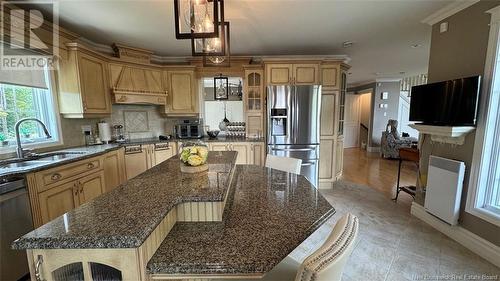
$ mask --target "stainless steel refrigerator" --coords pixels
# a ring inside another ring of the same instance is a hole
[[[302,163],[301,174],[305,176],[313,185],[318,186],[320,127],[321,86],[317,85],[281,85],[277,86],[268,86],[267,90],[268,142],[268,153],[273,155],[297,158],[302,159]]]

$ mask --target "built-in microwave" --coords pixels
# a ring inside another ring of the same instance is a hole
[[[195,118],[191,119],[185,119],[175,125],[175,133],[176,137],[180,139],[197,138],[201,138],[204,136],[203,123],[203,119],[201,118]]]

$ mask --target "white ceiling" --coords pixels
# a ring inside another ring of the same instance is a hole
[[[431,29],[429,25],[421,23],[421,20],[454,1],[428,0],[369,1],[299,0],[225,0],[225,17],[231,24],[231,54],[236,55],[347,55],[351,57],[349,83],[354,84],[379,78],[391,78],[427,72]],[[95,1],[81,0],[61,0],[59,4],[60,22],[62,26],[77,33],[97,43],[108,44],[115,42],[153,50],[157,54],[163,56],[190,56],[191,52],[189,40],[176,40],[174,32],[173,1],[135,0],[122,1],[114,0],[99,0]],[[342,48],[343,41],[351,41],[355,44],[349,48]],[[415,44],[420,44],[419,48],[411,48]]]

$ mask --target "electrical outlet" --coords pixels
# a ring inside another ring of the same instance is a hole
[[[91,125],[83,125],[82,127],[81,125],[82,133],[88,132],[91,132],[92,130],[92,129]]]

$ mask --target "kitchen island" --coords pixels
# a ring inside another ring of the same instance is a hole
[[[38,273],[47,281],[72,279],[99,280],[104,277],[114,280],[147,280],[151,278],[181,279],[194,277],[247,276],[261,276],[274,267],[334,213],[334,209],[304,177],[250,165],[235,166],[236,152],[210,152],[208,161],[209,171],[198,174],[184,174],[180,172],[180,163],[176,157],[162,163],[115,189],[63,215],[20,238],[13,243],[14,248],[27,250],[32,276]]]

